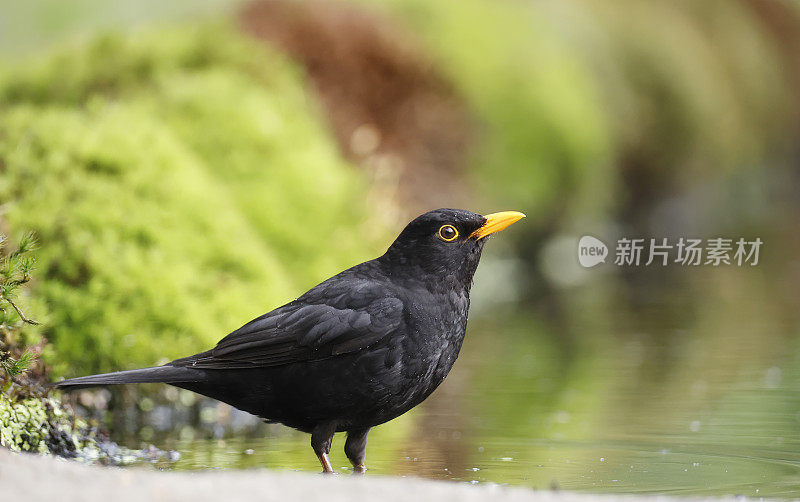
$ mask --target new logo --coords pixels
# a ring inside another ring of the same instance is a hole
[[[606,258],[608,255],[608,248],[603,242],[596,238],[591,236],[584,236],[580,238],[578,245],[578,259],[581,266],[585,268],[590,268],[595,266],[600,263],[605,263]]]

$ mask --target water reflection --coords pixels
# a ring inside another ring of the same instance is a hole
[[[595,492],[709,494],[741,494],[751,496],[800,496],[800,352],[797,345],[798,312],[795,295],[775,295],[775,291],[790,290],[794,275],[779,267],[709,269],[652,272],[660,277],[623,279],[603,273],[580,287],[553,292],[546,311],[537,304],[494,309],[472,322],[460,361],[441,389],[417,410],[371,433],[367,464],[373,473]],[[173,390],[170,403],[163,395],[144,402],[129,389],[111,398],[117,414],[109,423],[117,437],[132,446],[150,440],[159,447],[179,450],[180,461],[159,467],[171,469],[259,468],[319,471],[306,436],[278,426],[262,424],[226,406],[206,401],[193,403],[193,395]],[[342,438],[337,434],[331,459],[337,469],[347,472]]]

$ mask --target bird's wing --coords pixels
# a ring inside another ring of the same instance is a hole
[[[173,362],[182,365],[210,369],[225,369],[275,366],[295,362],[322,359],[358,351],[367,347],[397,330],[403,320],[403,304],[401,300],[385,293],[379,285],[349,282],[331,287],[323,287],[324,283],[297,300],[255,319],[224,338],[211,351]]]

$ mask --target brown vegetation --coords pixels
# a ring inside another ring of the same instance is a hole
[[[379,182],[396,181],[400,198],[411,212],[441,204],[443,199],[455,204],[465,193],[464,170],[469,141],[470,120],[464,106],[451,85],[435,71],[434,64],[409,41],[414,39],[382,17],[345,3],[324,1],[259,0],[245,6],[238,18],[245,31],[276,46],[304,65],[313,84],[342,150],[348,158],[370,169]]]

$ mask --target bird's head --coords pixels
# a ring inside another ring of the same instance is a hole
[[[408,224],[387,251],[381,260],[389,266],[390,270],[441,285],[446,288],[461,284],[468,290],[479,261],[486,237],[507,227],[525,216],[523,213],[511,211],[482,215],[465,210],[451,209],[438,209],[421,215]]]

